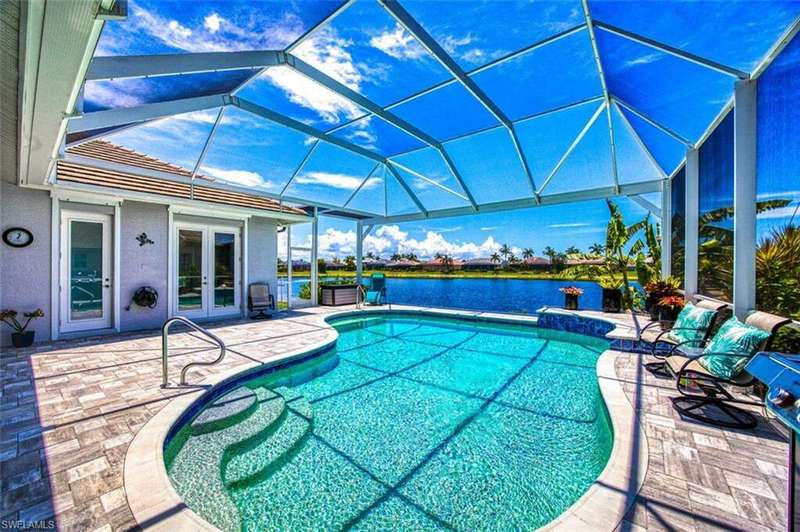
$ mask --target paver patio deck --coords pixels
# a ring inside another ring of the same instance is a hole
[[[118,530],[136,527],[123,487],[123,464],[128,445],[140,428],[172,398],[180,394],[199,393],[200,387],[161,390],[160,335],[153,332],[58,342],[25,350],[5,350],[0,361],[2,393],[0,397],[0,472],[2,492],[0,519],[7,521],[52,521],[62,530]],[[672,408],[670,398],[676,393],[668,380],[658,380],[643,370],[640,355],[619,353],[615,370],[645,429],[649,444],[650,464],[643,487],[620,528],[624,530],[698,530],[721,529],[778,530],[784,529],[787,443],[764,422],[755,431],[730,431],[682,420]],[[333,330],[318,326],[319,314],[333,311],[322,307],[287,313],[275,320],[231,322],[217,325],[212,329],[228,344],[229,354],[221,365],[189,371],[189,382],[199,382],[212,373],[267,360],[332,338]],[[216,348],[190,333],[177,332],[171,335],[171,378],[176,382],[179,368],[190,360],[214,358]]]

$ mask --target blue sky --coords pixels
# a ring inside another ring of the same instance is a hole
[[[663,178],[677,168],[685,149],[682,144],[622,107],[601,108],[602,87],[586,29],[497,65],[488,65],[498,58],[585,22],[579,0],[523,2],[441,1],[406,0],[403,5],[513,121],[536,187],[545,195],[613,185],[610,120],[620,184]],[[508,131],[374,0],[359,0],[292,51],[297,57],[396,114],[444,144],[465,183],[479,203],[531,197],[531,188]],[[84,91],[86,111],[133,105],[229,90],[251,77],[237,95],[393,160],[398,174],[428,210],[469,205],[464,189],[440,155],[417,139],[285,66],[260,72],[240,71],[86,83]],[[199,172],[236,185],[341,205],[380,215],[413,212],[416,208],[392,175],[369,160],[229,106]],[[197,2],[131,0],[128,21],[106,23],[96,55],[116,55],[283,49],[338,6],[334,1]],[[590,11],[598,19],[745,70],[751,70],[800,9],[800,2],[590,2]],[[732,94],[733,78],[598,29],[599,51],[610,93],[690,139],[697,139]],[[439,245],[462,253],[484,252],[500,241],[519,247],[585,247],[601,238],[606,216],[605,204],[598,202],[406,225],[392,231],[394,245]],[[219,110],[209,110],[165,119],[111,134],[108,140],[188,168],[194,167]],[[620,206],[633,219],[644,215],[640,206],[623,199]],[[584,105],[544,116],[530,116],[588,98]],[[438,88],[408,102],[403,99],[430,86]],[[349,228],[337,222],[330,229],[346,233]]]

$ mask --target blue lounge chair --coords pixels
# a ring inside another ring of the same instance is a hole
[[[387,300],[386,289],[386,281],[385,274],[381,273],[373,273],[370,278],[370,282],[364,298],[364,303],[368,305],[379,305],[386,304]]]

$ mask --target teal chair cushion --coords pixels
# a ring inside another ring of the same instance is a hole
[[[698,362],[714,376],[726,379],[730,379],[741,373],[749,359],[756,351],[762,343],[770,337],[770,333],[749,325],[740,322],[736,317],[732,317],[724,323],[703,351],[703,356]],[[727,355],[741,355],[739,356],[725,356]]]
[[[669,335],[680,343],[685,342],[690,342],[695,345],[703,339],[716,314],[716,311],[698,307],[689,302],[684,307],[679,314]]]

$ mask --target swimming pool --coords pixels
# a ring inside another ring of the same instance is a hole
[[[246,381],[215,401],[172,437],[165,450],[166,467],[173,485],[190,508],[223,530],[365,529],[530,529],[549,523],[576,501],[602,472],[613,446],[612,430],[598,386],[594,365],[609,343],[596,338],[535,327],[416,315],[374,314],[332,321],[340,334],[336,348],[309,359]]]

